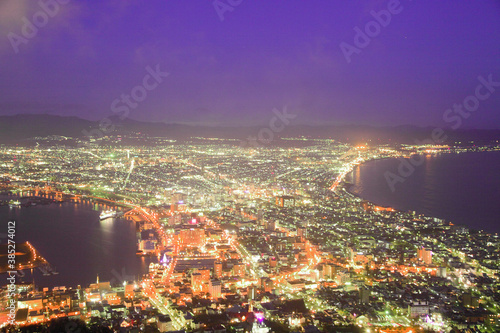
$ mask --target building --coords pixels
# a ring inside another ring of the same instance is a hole
[[[159,331],[163,333],[164,332],[174,331],[174,328],[173,323],[170,317],[166,315],[160,315],[158,318],[158,322],[157,326]]]
[[[20,298],[18,300],[18,309],[29,309],[29,311],[35,311],[42,310],[44,307],[41,296],[37,297],[29,298],[26,297]]]
[[[303,280],[294,280],[292,281],[287,281],[288,285],[289,288],[293,290],[291,291],[297,291],[301,290],[305,288],[305,281]]]
[[[359,289],[359,300],[361,304],[367,304],[369,303],[370,291],[366,286],[364,286]]]
[[[334,279],[337,271],[337,266],[330,264],[325,264],[323,267],[323,279],[327,280]]]
[[[197,269],[197,273],[201,274],[202,276],[202,280],[208,282],[208,281],[210,278],[210,270],[204,267],[202,268]]]
[[[418,249],[417,248],[417,252],[418,260],[422,261],[424,264],[428,265],[432,264],[432,251],[427,249],[423,247],[422,247]]]
[[[184,229],[180,230],[179,237],[180,243],[182,246],[201,247],[205,245],[206,241],[205,230],[201,228],[191,228],[189,229]]]
[[[169,226],[174,226],[182,223],[182,215],[178,214],[176,214],[174,215],[168,219],[168,222]]]
[[[194,294],[199,293],[203,290],[203,279],[201,274],[199,273],[192,273],[191,278],[191,283],[192,289]]]
[[[222,287],[220,280],[215,279],[211,279],[209,285],[209,293],[212,298],[219,298],[221,297],[221,293]]]
[[[274,231],[276,228],[276,221],[268,221],[266,222],[265,223],[265,228],[270,231]]]
[[[446,278],[447,276],[447,268],[445,267],[439,267],[436,274],[439,277]]]
[[[410,306],[410,313],[412,318],[414,318],[422,316],[429,315],[429,306],[427,302],[425,301],[414,301]]]
[[[186,204],[182,203],[171,204],[171,211],[172,213],[181,212],[186,212],[187,208]]]
[[[272,291],[274,287],[274,283],[273,280],[268,277],[261,277],[260,280],[260,288],[266,292],[270,292]]]
[[[473,295],[472,293],[468,292],[469,293],[464,293],[462,296],[462,305],[465,307],[471,307],[475,308],[479,306],[479,298]]]
[[[154,252],[156,249],[156,240],[152,240],[146,239],[148,240],[141,240],[139,243],[138,250],[142,251],[142,252],[147,254],[148,253]]]
[[[280,207],[285,208],[294,207],[295,205],[295,198],[292,196],[279,196],[277,197],[276,198],[276,205]]]
[[[222,276],[222,262],[218,261],[217,260],[214,264],[214,277],[217,278],[221,278]]]
[[[269,259],[269,265],[271,268],[275,268],[277,265],[277,261],[276,257],[272,256],[270,256]]]
[[[253,286],[249,286],[247,290],[248,300],[252,300],[256,299],[257,294],[257,290],[256,286],[252,285]]]
[[[302,238],[307,238],[307,228],[303,227],[299,227],[297,230],[297,236],[301,237]]]
[[[350,282],[350,276],[348,272],[346,271],[341,271],[337,273],[334,279],[338,286],[344,285],[349,282]]]
[[[186,203],[187,195],[183,193],[179,192],[175,192],[177,193],[173,193],[172,196],[171,204],[173,205],[178,204],[184,204]]]
[[[233,269],[233,276],[244,277],[245,277],[246,273],[246,269],[245,264],[240,262],[241,263],[238,263],[234,264]]]

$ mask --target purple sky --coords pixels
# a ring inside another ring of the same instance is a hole
[[[500,0],[400,0],[399,14],[393,14],[390,23],[371,39],[369,44],[347,62],[339,45],[343,42],[354,45],[355,27],[363,29],[373,18],[369,12],[386,9],[393,0],[287,0],[243,0],[220,18],[211,0],[102,0],[98,1],[70,0],[32,37],[19,44],[17,54],[8,37],[10,32],[22,37],[23,16],[32,21],[41,8],[37,0],[0,0],[0,114],[37,113],[72,115],[95,120],[112,115],[111,106],[113,101],[142,83],[149,66],[171,73],[128,115],[136,120],[233,125],[267,124],[273,116],[272,109],[286,106],[291,113],[299,114],[293,124],[341,124],[350,123],[384,125],[412,124],[417,125],[448,126],[442,117],[446,110],[475,92],[480,75],[500,82]],[[462,127],[500,128],[500,86],[464,121]],[[219,0],[225,4],[239,0]]]

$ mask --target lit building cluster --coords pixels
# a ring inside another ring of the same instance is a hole
[[[58,192],[60,201],[84,198],[118,206],[138,227],[138,255],[149,255],[157,259],[139,281],[125,281],[119,285],[97,281],[91,286],[38,291],[29,284],[18,289],[19,324],[45,322],[53,318],[77,318],[115,328],[154,327],[163,332],[178,330],[221,332],[267,331],[279,329],[292,331],[327,332],[354,327],[366,332],[402,332],[445,331],[485,326],[499,330],[500,312],[500,236],[457,226],[436,218],[374,205],[351,194],[346,183],[356,165],[370,160],[391,157],[407,157],[415,153],[440,153],[461,152],[462,148],[434,146],[371,147],[342,144],[332,140],[286,139],[288,147],[241,148],[232,142],[196,138],[195,143],[161,142],[153,138],[149,145],[124,147],[96,146],[83,148],[41,147],[30,148],[0,147],[0,187],[12,191]]]

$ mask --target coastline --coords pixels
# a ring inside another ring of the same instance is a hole
[[[377,201],[372,199],[370,200],[354,190],[355,184],[351,176],[355,172],[360,172],[361,167],[365,166],[370,162],[382,160],[394,160],[396,161],[402,158],[407,159],[409,158],[401,156],[402,157],[388,157],[376,158],[364,161],[365,162],[359,164],[350,172],[343,177],[339,185],[350,195],[355,198],[366,202],[370,205],[380,207],[391,209],[397,212],[422,215],[428,218],[438,218],[443,220],[446,225],[450,225],[458,227],[463,227],[473,231],[479,231],[490,234],[497,234],[500,232],[488,230],[480,226],[475,226],[473,223],[469,224],[461,222],[453,221],[453,217],[438,217],[435,215],[421,212],[421,209],[407,209],[407,210],[398,208],[397,205],[377,203]],[[455,151],[449,151],[449,152],[437,154],[418,154],[423,156],[428,155],[435,157],[442,155],[460,155],[466,153],[474,154],[481,153],[486,153],[483,151],[471,151],[467,152]],[[486,151],[490,153],[499,151]]]
[[[136,256],[137,243],[135,227],[129,226],[130,222],[126,219],[118,218],[107,222],[99,221],[99,212],[101,208],[95,210],[97,203],[84,202],[76,203],[68,201],[60,205],[39,205],[32,207],[9,208],[3,205],[0,209],[18,223],[17,242],[28,241],[34,243],[35,247],[60,274],[53,276],[45,276],[39,268],[33,269],[35,282],[38,287],[47,287],[52,288],[58,286],[75,287],[79,285],[85,286],[93,282],[97,273],[104,280],[116,280],[118,276],[135,276],[145,274],[150,259]],[[47,244],[57,243],[60,248],[65,248],[64,254],[57,250],[51,251]],[[93,258],[100,258],[93,260],[88,260],[79,254],[91,253]],[[28,278],[24,282],[31,282],[30,271],[23,270]],[[38,230],[26,232],[27,228]],[[78,242],[72,242],[71,239],[78,239]]]

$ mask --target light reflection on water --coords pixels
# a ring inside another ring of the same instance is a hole
[[[443,218],[454,223],[482,229],[492,232],[500,232],[500,179],[500,152],[485,152],[481,153],[446,154],[438,156],[426,156],[425,161],[422,165],[416,168],[414,173],[406,179],[404,183],[395,184],[396,191],[392,193],[383,175],[387,171],[397,174],[399,160],[389,159],[372,161],[358,167],[353,171],[351,191],[365,199],[381,205],[388,206],[404,211],[413,210],[431,216]]]
[[[138,277],[147,272],[150,259],[136,256],[137,246],[137,240],[135,223],[131,221],[122,219],[110,219],[99,221],[100,211],[111,208],[104,205],[96,205],[86,202],[76,204],[68,202],[62,204],[40,205],[24,208],[10,208],[6,206],[0,206],[0,227],[5,228],[8,220],[16,220],[16,243],[30,241],[35,247],[51,264],[55,266],[59,274],[48,276],[42,275],[40,271],[35,270],[35,281],[37,285],[50,287],[63,285],[67,286],[86,285],[95,281],[98,273],[101,281],[111,280],[115,277],[114,273],[125,271],[127,275]],[[12,199],[14,197],[0,196],[0,200]],[[31,282],[31,277],[27,274],[27,282]]]

